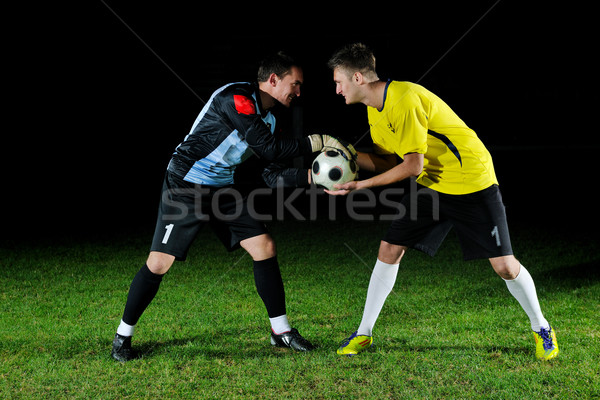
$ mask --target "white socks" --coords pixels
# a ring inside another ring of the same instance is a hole
[[[291,328],[286,315],[282,315],[274,318],[269,318],[273,332],[276,334],[280,334],[286,332],[290,332]],[[117,333],[122,336],[133,336],[135,328],[135,325],[129,325],[122,320],[117,330]]]
[[[388,264],[383,262],[378,259],[373,270],[370,281],[367,294],[362,320],[357,332],[358,335],[372,336],[372,330],[387,297],[392,291],[397,275],[399,264]]]
[[[122,336],[133,336],[135,328],[135,325],[129,325],[122,320],[121,320],[120,324],[117,330],[117,334],[121,335]]]
[[[549,324],[542,314],[533,280],[528,271],[521,264],[519,276],[512,280],[505,280],[507,286],[509,291],[518,301],[530,320],[532,330],[539,332],[541,328],[549,329]]]
[[[272,318],[269,318],[271,324],[272,332],[278,335],[283,333],[291,331],[291,327],[288,321],[287,316],[286,314],[280,316]]]
[[[372,336],[372,330],[386,299],[391,292],[393,288],[397,275],[399,264],[387,264],[379,260],[377,260],[370,279],[363,315],[357,334],[359,335]],[[541,328],[549,329],[549,324],[542,314],[533,280],[528,271],[521,264],[519,276],[512,280],[505,280],[508,290],[515,298],[519,303],[529,318],[532,330],[539,332]]]

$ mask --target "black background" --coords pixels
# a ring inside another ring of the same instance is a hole
[[[245,7],[197,2],[119,2],[107,0],[75,3],[71,5],[25,5],[6,14],[11,26],[5,48],[6,122],[3,137],[3,206],[5,223],[1,238],[91,234],[140,228],[152,230],[164,171],[173,150],[188,132],[196,116],[213,91],[224,83],[254,80],[259,60],[268,53],[285,49],[303,64],[305,84],[296,107],[301,108],[305,133],[330,133],[355,143],[367,133],[366,111],[362,105],[345,106],[337,95],[326,61],[338,46],[360,40],[375,50],[379,77],[418,82],[444,99],[470,127],[478,133],[493,155],[510,217],[567,228],[579,225],[593,233],[598,219],[594,189],[597,183],[599,140],[595,117],[598,102],[592,58],[597,51],[592,26],[586,21],[592,10],[573,3],[482,1],[474,2],[428,2],[418,6],[395,2],[393,7],[341,4],[328,8],[306,5],[263,4]],[[356,145],[368,145],[368,136]]]

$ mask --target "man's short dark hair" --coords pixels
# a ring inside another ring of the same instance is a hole
[[[281,51],[280,51],[275,54],[269,56],[263,59],[260,64],[257,77],[258,82],[263,82],[267,81],[272,73],[274,73],[280,78],[282,78],[289,73],[292,67],[298,65],[292,57]]]
[[[361,43],[355,43],[353,44],[346,45],[334,53],[328,62],[328,66],[333,70],[339,67],[339,68],[354,72],[354,71],[358,71],[362,73],[375,72],[375,58],[373,52],[365,45]]]

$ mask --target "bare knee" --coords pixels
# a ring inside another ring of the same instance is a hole
[[[258,236],[257,236],[243,240],[240,243],[241,247],[245,249],[250,255],[254,261],[259,261],[267,259],[276,256],[276,246],[274,241],[272,237],[268,234],[263,234]]]
[[[146,263],[150,271],[155,274],[162,275],[166,273],[170,268],[175,261],[175,257],[171,255],[164,253],[152,251],[150,254]]]
[[[384,241],[381,242],[378,255],[378,259],[383,262],[389,264],[399,264],[403,256],[406,251],[407,247],[405,246],[394,245]]]
[[[519,274],[520,270],[520,262],[513,256],[504,256],[500,257],[492,258],[489,259],[493,269],[500,277],[506,280],[512,280],[516,278]]]

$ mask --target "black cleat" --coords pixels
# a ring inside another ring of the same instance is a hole
[[[315,348],[312,344],[300,335],[297,329],[293,328],[291,331],[283,333],[278,335],[272,332],[271,335],[271,344],[274,346],[291,348],[298,351],[310,351]]]
[[[112,347],[111,356],[116,360],[120,362],[125,362],[137,358],[137,356],[133,350],[131,346],[131,336],[122,336],[118,334],[115,334]]]

